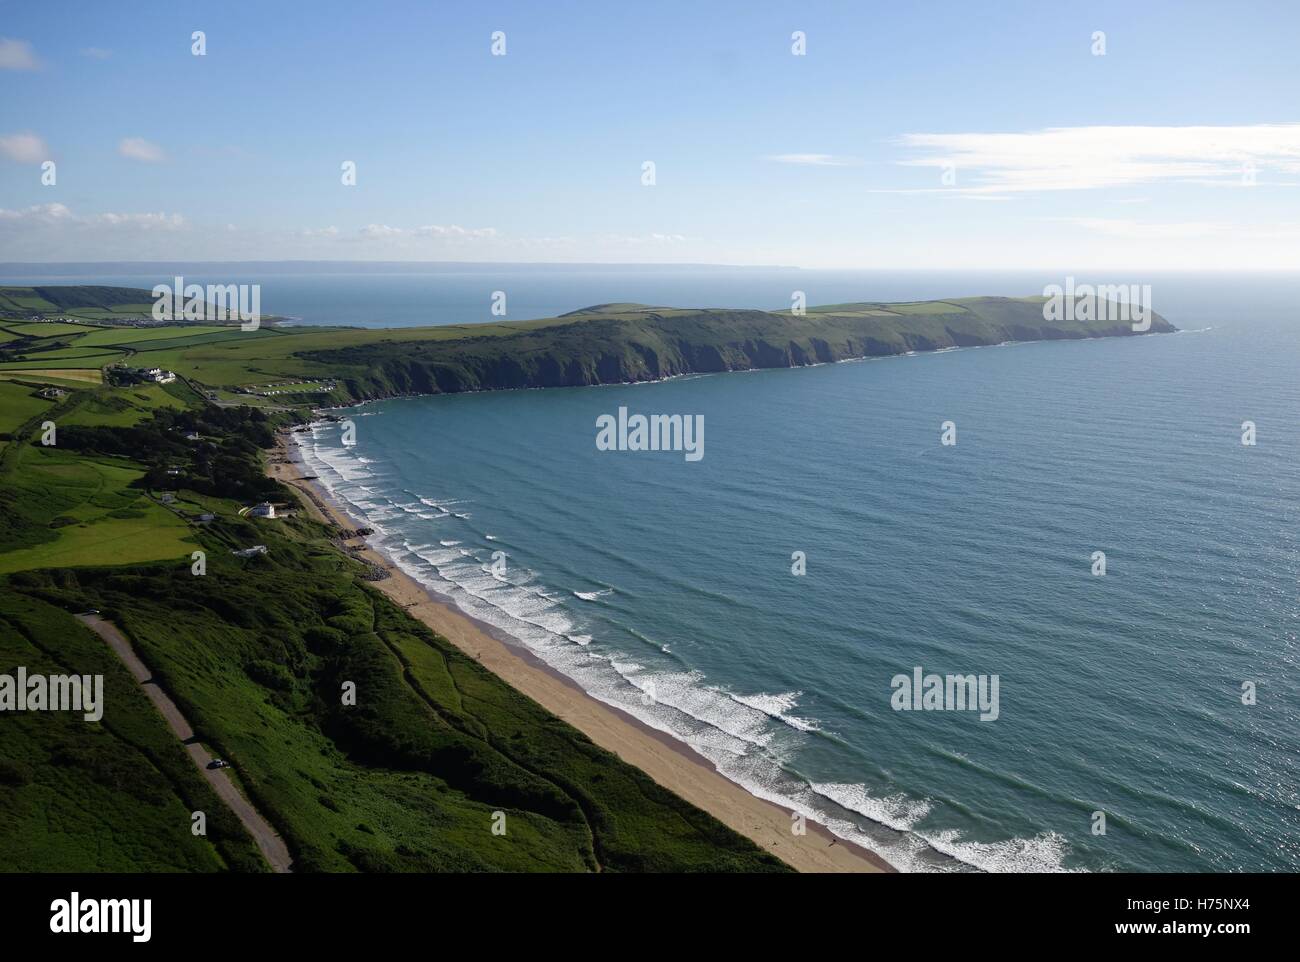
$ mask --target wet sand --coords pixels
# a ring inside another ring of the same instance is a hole
[[[881,858],[863,848],[836,837],[812,821],[806,821],[806,835],[794,835],[790,811],[756,797],[718,773],[708,761],[683,744],[591,696],[494,627],[473,618],[405,574],[380,553],[366,546],[355,554],[365,562],[386,569],[391,576],[373,584],[403,608],[514,687],[674,793],[703,809],[801,872],[875,872],[892,870]],[[314,517],[353,531],[365,525],[342,511],[321,485],[307,479],[295,443],[282,433],[268,465],[268,474],[302,492],[305,507]],[[364,539],[352,539],[346,546],[364,547]]]

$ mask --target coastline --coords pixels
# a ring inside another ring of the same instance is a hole
[[[373,585],[435,632],[477,660],[498,677],[674,793],[707,812],[801,872],[891,872],[895,870],[877,854],[837,836],[811,820],[806,820],[807,834],[799,836],[792,834],[790,811],[755,796],[719,773],[708,761],[683,744],[626,713],[593,698],[567,677],[551,668],[494,627],[473,618],[408,575],[359,537],[345,542],[361,560],[386,570],[390,576]],[[322,484],[304,478],[303,462],[287,431],[279,431],[266,473],[298,492],[305,507],[316,519],[354,530],[364,525],[339,507]]]

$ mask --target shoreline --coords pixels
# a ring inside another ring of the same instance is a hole
[[[725,777],[706,759],[678,740],[654,729],[629,714],[592,697],[574,681],[548,665],[498,628],[468,615],[443,596],[416,581],[359,537],[343,543],[357,549],[355,556],[390,573],[388,578],[372,583],[415,618],[472,657],[507,684],[516,689],[670,791],[687,800],[801,872],[890,872],[897,871],[876,853],[839,837],[811,819],[806,819],[807,834],[798,837],[791,832],[791,811],[759,798]],[[365,526],[340,507],[321,483],[303,478],[305,465],[287,430],[276,434],[276,446],[267,464],[268,475],[299,492],[305,509],[320,520],[351,531]]]

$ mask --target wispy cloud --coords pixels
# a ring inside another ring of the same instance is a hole
[[[1096,126],[1047,129],[1021,133],[906,133],[896,143],[918,153],[897,163],[906,166],[956,170],[959,185],[935,190],[974,194],[1103,189],[1161,182],[1191,182],[1227,185],[1263,182],[1266,172],[1300,173],[1300,124],[1261,124],[1245,126]]]
[[[10,135],[0,135],[0,154],[14,161],[21,163],[39,163],[49,158],[49,151],[43,139],[34,133],[24,132]]]
[[[495,237],[497,233],[496,229],[488,227],[482,228],[467,228],[457,225],[427,225],[411,228],[396,227],[384,224],[370,224],[360,228],[360,235],[366,239],[411,238],[488,238]]]
[[[132,228],[148,230],[177,230],[186,227],[185,219],[179,214],[153,213],[127,213],[107,212],[84,216],[78,215],[62,203],[51,203],[19,209],[0,209],[0,226],[60,228]]]
[[[29,42],[20,40],[5,38],[0,38],[0,69],[21,71],[40,69],[41,63]]]
[[[140,161],[154,163],[159,162],[165,159],[165,154],[161,147],[143,138],[131,137],[122,139],[118,146],[118,151],[121,156]]]
[[[80,50],[80,55],[91,59],[102,60],[109,59],[112,55],[112,51],[104,48],[94,47],[88,47]]]
[[[853,157],[818,153],[795,153],[791,154],[769,155],[766,159],[773,162],[785,164],[807,166],[829,166],[836,167],[857,165],[861,161]]]

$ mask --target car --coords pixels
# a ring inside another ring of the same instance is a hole
[[[229,763],[221,759],[214,759],[206,765],[208,769],[223,769],[231,767]]]

